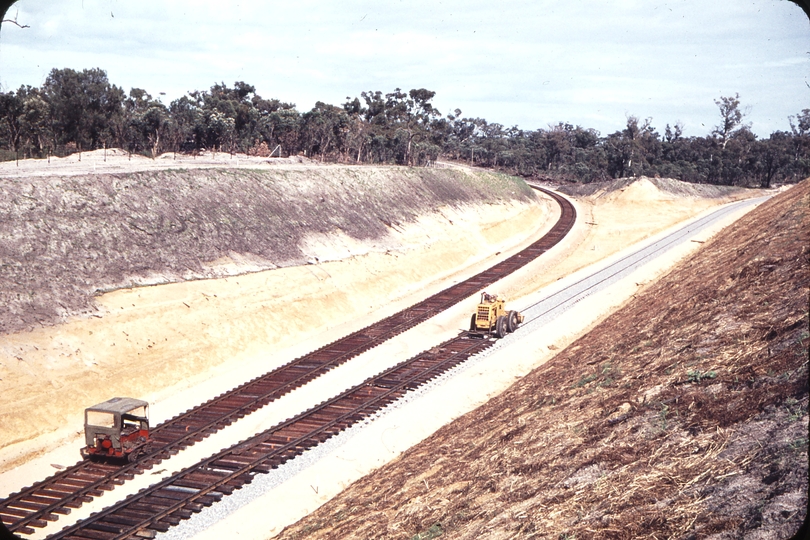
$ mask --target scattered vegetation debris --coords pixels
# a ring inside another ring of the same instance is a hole
[[[395,460],[358,481],[310,515],[281,532],[279,538],[403,538],[403,531],[425,531],[426,524],[441,523],[442,534],[454,538],[637,538],[641,537],[790,538],[799,531],[808,509],[808,371],[810,268],[810,180],[805,181],[760,206],[705,244],[697,252],[565,350],[483,406],[449,424]]]

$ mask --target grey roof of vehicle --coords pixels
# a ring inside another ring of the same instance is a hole
[[[134,398],[124,397],[115,397],[106,401],[87,408],[87,410],[108,412],[124,414],[136,408],[144,406],[148,406],[148,402]]]

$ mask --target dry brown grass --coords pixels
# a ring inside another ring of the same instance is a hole
[[[448,425],[392,463],[352,485],[344,493],[280,534],[281,538],[348,538],[411,539],[440,536],[448,538],[787,538],[796,533],[805,516],[807,504],[808,384],[808,289],[810,285],[810,179],[751,212],[578,341],[486,405]]]

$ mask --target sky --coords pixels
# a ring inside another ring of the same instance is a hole
[[[503,0],[347,0],[247,1],[165,0],[19,0],[5,14],[28,29],[5,23],[0,28],[0,90],[11,91],[22,85],[41,86],[52,68],[105,69],[110,82],[125,89],[142,88],[167,104],[192,90],[207,90],[215,83],[249,82],[260,96],[295,103],[299,111],[307,111],[318,101],[339,105],[365,91],[424,88],[437,92],[433,104],[445,115],[459,108],[463,115],[532,131],[562,122],[596,129],[604,136],[624,128],[629,115],[650,121],[660,133],[679,122],[688,136],[707,136],[720,121],[716,99],[739,94],[746,121],[760,138],[790,127],[788,117],[810,107],[810,21],[798,6],[786,0]]]

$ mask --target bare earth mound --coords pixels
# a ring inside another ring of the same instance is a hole
[[[388,465],[350,486],[345,492],[281,534],[282,538],[604,538],[676,537],[683,538],[788,538],[797,532],[806,516],[808,479],[808,289],[810,285],[810,181],[805,181],[750,213],[563,352],[482,407],[448,425]]]

